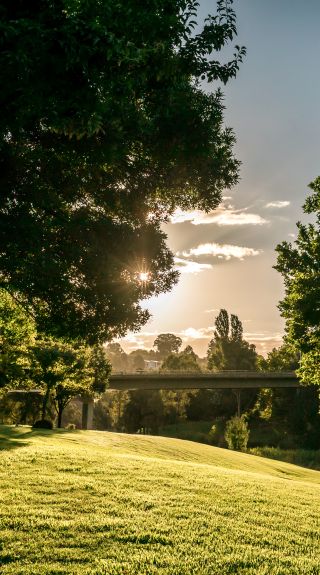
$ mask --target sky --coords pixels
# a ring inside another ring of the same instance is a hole
[[[176,264],[181,273],[178,284],[170,292],[149,300],[143,304],[153,316],[139,333],[130,333],[119,341],[126,353],[137,348],[151,348],[158,333],[175,333],[183,339],[183,347],[190,344],[200,356],[205,356],[209,341],[213,335],[214,320],[222,307],[237,315],[243,324],[245,340],[256,345],[258,352],[264,354],[281,344],[285,324],[276,306],[284,294],[282,276],[272,268],[276,261],[275,246],[282,241],[294,241],[297,220],[303,220],[302,206],[308,193],[308,184],[320,173],[319,140],[320,110],[320,76],[319,72],[320,38],[319,32],[320,0],[234,0],[234,6],[237,16],[238,44],[247,46],[247,54],[236,78],[223,87],[225,98],[225,124],[233,128],[237,139],[235,154],[242,163],[239,183],[231,190],[226,190],[222,204],[211,214],[177,212],[170,223],[165,226],[169,246],[176,256]],[[199,19],[215,11],[216,1],[200,0]],[[204,89],[217,88],[214,84]]]

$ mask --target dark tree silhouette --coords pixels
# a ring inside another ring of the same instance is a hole
[[[176,208],[214,209],[219,203],[222,191],[237,182],[239,164],[233,155],[234,134],[223,123],[223,97],[219,90],[210,94],[200,88],[200,80],[226,82],[236,74],[245,49],[237,47],[230,61],[220,63],[217,53],[237,35],[232,0],[217,0],[217,15],[208,16],[202,29],[197,28],[197,3],[193,0],[172,0],[168,2],[128,0],[78,0],[21,2],[13,0],[1,5],[2,34],[0,56],[1,109],[0,130],[0,270],[1,284],[14,293],[36,318],[41,329],[55,336],[82,337],[91,342],[110,340],[144,324],[150,315],[138,305],[140,300],[170,289],[177,279],[172,255],[160,226]]]
[[[242,338],[243,332],[242,323],[236,315],[231,315],[230,321],[228,312],[224,309],[221,309],[215,321],[215,325],[214,338],[210,341],[207,354],[208,358],[208,368],[218,370],[252,370],[256,369],[257,361],[257,356],[254,345],[249,343]]]

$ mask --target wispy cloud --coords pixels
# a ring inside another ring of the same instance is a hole
[[[206,213],[200,210],[186,211],[178,209],[173,214],[170,219],[170,222],[174,224],[189,222],[193,225],[202,225],[215,224],[219,226],[231,226],[254,225],[260,225],[267,224],[269,220],[263,219],[260,215],[248,212],[246,208],[241,210],[237,210],[230,204],[228,205],[223,205],[211,212]]]
[[[216,257],[220,259],[230,260],[232,258],[236,258],[242,260],[246,257],[251,256],[256,256],[260,254],[260,250],[256,250],[252,248],[227,244],[219,244],[214,242],[212,243],[206,243],[182,252],[178,252],[177,256],[182,256],[188,258],[192,256],[196,257],[203,256],[212,256]]]
[[[134,349],[148,349],[152,348],[154,341],[159,334],[159,332],[155,331],[149,332],[145,331],[140,333],[136,333],[130,332],[125,336],[116,340],[122,345],[124,345],[128,351],[132,351]]]
[[[251,342],[257,342],[261,343],[266,342],[264,343],[273,342],[277,342],[277,344],[281,343],[283,338],[283,334],[279,333],[268,334],[264,333],[246,332],[244,334],[244,339]]]
[[[265,208],[282,208],[286,207],[290,205],[290,201],[272,201],[274,202],[270,202],[265,205]]]
[[[178,334],[183,340],[184,341],[189,341],[201,339],[206,339],[209,337],[211,338],[213,334],[213,328],[209,327],[210,328],[202,328],[196,329],[192,327],[190,327],[182,331]]]
[[[196,274],[206,270],[212,269],[213,266],[211,264],[201,263],[184,259],[179,257],[175,257],[174,259],[176,267],[180,272],[181,273]]]

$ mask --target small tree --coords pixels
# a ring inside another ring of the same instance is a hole
[[[225,438],[229,449],[239,451],[246,451],[249,437],[249,431],[247,423],[243,417],[234,416],[226,423]]]
[[[104,392],[107,382],[107,378],[110,372],[110,366],[102,349],[97,346],[90,348],[83,346],[76,347],[61,341],[48,339],[39,341],[32,347],[33,361],[33,377],[39,387],[44,388],[44,393],[42,405],[42,419],[46,418],[49,403],[51,399],[58,414],[58,427],[61,427],[63,411],[73,397],[79,395],[92,397],[95,392]]]

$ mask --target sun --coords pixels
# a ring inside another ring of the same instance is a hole
[[[140,281],[144,283],[148,282],[150,278],[150,276],[149,272],[139,272],[138,275],[139,282]]]

